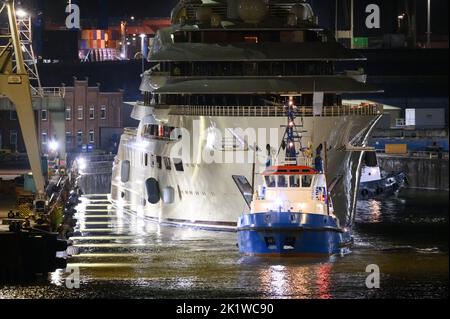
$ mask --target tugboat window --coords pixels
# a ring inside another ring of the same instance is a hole
[[[282,175],[278,177],[278,187],[280,188],[284,188],[288,187],[287,183],[287,179],[286,176]]]
[[[272,176],[267,176],[265,177],[266,181],[267,187],[275,187],[275,178]]]
[[[292,188],[296,188],[300,187],[300,176],[297,176],[293,175],[295,176],[290,176],[290,187]]]
[[[311,187],[312,181],[312,176],[308,175],[304,175],[303,177],[302,175],[302,186],[303,188],[307,188]]]

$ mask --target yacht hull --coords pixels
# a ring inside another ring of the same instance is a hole
[[[183,128],[192,134],[193,143],[190,152],[194,161],[190,163],[184,162],[183,171],[147,166],[143,165],[142,154],[148,154],[170,158],[177,143],[141,137],[142,123],[135,134],[125,133],[122,137],[118,155],[113,170],[111,197],[112,202],[126,209],[150,218],[160,223],[166,223],[219,230],[236,230],[237,222],[240,216],[249,210],[248,204],[236,186],[233,176],[244,176],[251,184],[253,164],[249,161],[242,163],[205,163],[199,160],[207,147],[206,129],[213,128],[225,131],[230,128],[252,128],[258,132],[258,145],[263,150],[266,144],[274,141],[271,145],[278,145],[285,130],[282,126],[287,120],[283,117],[219,117],[169,115],[166,125]],[[378,117],[371,115],[305,117],[303,123],[303,140],[314,147],[327,142],[327,178],[330,184],[330,191],[335,213],[343,227],[351,226],[354,219],[360,171],[362,163],[362,153],[346,151],[344,145],[364,146]],[[151,178],[157,180],[160,190],[168,187],[174,190],[173,202],[166,204],[162,200],[155,204],[149,203],[146,182]],[[221,156],[251,156],[249,150],[216,151],[214,153]],[[130,161],[128,182],[121,181],[123,161]],[[260,178],[255,178],[255,187],[259,186]],[[257,168],[257,173],[264,169],[264,164]],[[200,125],[200,132],[196,132],[196,125]]]

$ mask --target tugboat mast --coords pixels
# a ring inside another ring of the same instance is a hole
[[[298,109],[294,102],[293,97],[290,97],[288,103],[285,107],[287,118],[287,123],[286,130],[284,134],[280,150],[278,153],[280,153],[281,149],[282,148],[286,150],[285,159],[287,165],[299,165],[298,158],[301,152],[304,156],[304,149],[302,143],[302,133],[305,131],[299,131],[297,126],[295,122],[297,115]],[[297,149],[296,144],[299,144],[299,149]],[[300,126],[303,127],[303,125]]]

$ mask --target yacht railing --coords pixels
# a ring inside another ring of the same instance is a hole
[[[135,136],[137,135],[137,129],[135,128],[124,128],[124,134]]]
[[[171,107],[171,115],[206,116],[243,117],[286,117],[284,106],[192,106],[186,105],[188,106],[175,106]],[[307,117],[324,117],[347,116],[375,116],[381,114],[381,108],[376,104],[372,104],[368,105],[357,106],[353,105],[331,106],[323,107],[321,114],[315,114],[313,107],[303,106],[298,108],[298,116]]]

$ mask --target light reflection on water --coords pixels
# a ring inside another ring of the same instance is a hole
[[[66,272],[58,271],[50,275],[49,279],[30,286],[0,288],[0,298],[22,297],[31,298],[69,298],[73,297],[98,298],[221,298],[371,298],[413,297],[434,298],[448,296],[448,199],[420,193],[405,193],[403,197],[386,200],[382,202],[372,201],[359,203],[355,232],[356,243],[352,254],[345,257],[303,258],[278,258],[244,257],[237,252],[235,234],[161,226],[121,209],[114,209],[105,202],[95,201],[95,211],[91,203],[83,202],[84,210],[77,217],[80,223],[80,234],[74,240],[74,250],[79,253],[69,260],[70,266],[80,267],[82,287],[77,291],[65,289]],[[365,286],[365,266],[376,263],[380,266],[382,273],[382,289],[370,292]],[[434,202],[433,210],[423,202]]]

